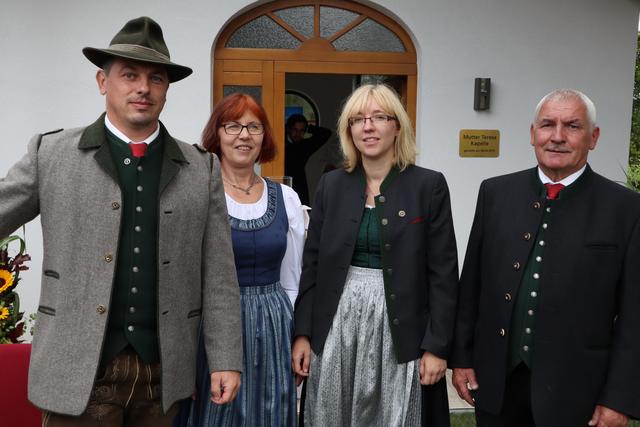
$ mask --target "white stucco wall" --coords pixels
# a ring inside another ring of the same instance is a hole
[[[421,152],[419,164],[443,171],[449,181],[460,255],[464,254],[480,181],[486,177],[534,166],[534,156],[528,142],[528,129],[534,107],[540,97],[555,87],[573,87],[584,90],[595,101],[602,133],[599,145],[589,160],[596,171],[620,181],[627,161],[639,2],[632,0],[605,2],[598,0],[509,0],[383,0],[367,3],[394,17],[412,34],[418,51],[418,106],[417,133]],[[210,49],[219,30],[231,18],[254,3],[242,0],[173,2],[168,1],[114,0],[107,2],[79,0],[42,1],[24,0],[4,3],[0,17],[0,124],[4,135],[0,142],[0,177],[24,154],[28,140],[35,132],[86,125],[96,119],[104,105],[94,82],[95,67],[80,54],[83,46],[106,47],[112,36],[128,19],[149,14],[161,24],[174,61],[193,67],[195,75],[171,87],[162,120],[176,137],[196,142],[210,111],[211,68]],[[462,129],[499,129],[502,135],[499,159],[462,159],[458,157],[458,131]],[[42,252],[39,224],[36,220],[27,229],[29,251],[34,259],[20,288],[24,308],[31,313],[37,308]],[[473,111],[473,77],[492,78],[492,109],[488,112]]]

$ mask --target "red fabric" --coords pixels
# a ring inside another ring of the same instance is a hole
[[[145,143],[130,143],[129,145],[133,156],[137,158],[143,157],[145,153],[147,148],[147,144]]]
[[[31,344],[1,344],[0,350],[0,424],[7,426],[35,427],[41,425],[41,412],[27,400],[27,387],[29,360],[31,348]]]
[[[560,192],[564,187],[564,185],[559,183],[555,184],[547,183],[545,185],[547,188],[547,198],[551,200],[555,200]]]

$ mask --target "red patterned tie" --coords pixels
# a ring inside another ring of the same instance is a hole
[[[133,156],[137,158],[143,157],[147,148],[147,144],[145,143],[130,143],[129,145]]]
[[[546,183],[545,185],[547,189],[547,198],[551,200],[555,200],[560,192],[565,186],[564,185],[559,183],[555,184],[550,183]]]

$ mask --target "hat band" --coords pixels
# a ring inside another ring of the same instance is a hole
[[[170,58],[154,49],[139,45],[127,44],[113,44],[108,47],[114,50],[118,50],[123,52],[145,54],[151,56],[156,56],[166,61],[170,61]]]

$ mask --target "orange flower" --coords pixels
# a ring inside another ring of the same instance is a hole
[[[10,313],[8,309],[9,308],[3,307],[1,308],[0,309],[0,321],[3,320],[7,319],[9,317]]]
[[[12,286],[14,280],[13,275],[12,273],[7,270],[1,269],[0,270],[0,294],[1,294]]]

